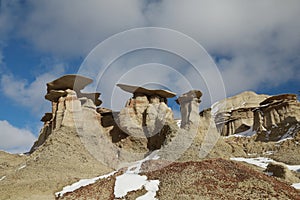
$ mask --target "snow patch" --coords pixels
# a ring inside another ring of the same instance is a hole
[[[243,132],[237,133],[233,135],[227,136],[226,137],[226,138],[235,137],[251,137],[256,134],[256,131],[253,131],[251,126],[249,129]]]
[[[275,151],[267,151],[262,154],[266,155],[271,155],[275,153]]]
[[[0,178],[0,181],[4,180],[6,177],[7,176],[4,176]]]
[[[298,126],[291,126],[285,134],[285,135],[282,136],[279,141],[275,142],[278,143],[280,143],[287,140],[292,139],[293,139],[293,135],[295,130],[297,127]]]
[[[176,123],[179,128],[181,127],[181,120],[177,120]]]
[[[272,159],[264,157],[250,158],[237,157],[235,158],[230,158],[230,160],[246,162],[247,163],[255,165],[260,167],[266,169],[268,164],[272,162],[275,163],[276,163],[276,161]],[[289,170],[296,171],[300,171],[300,165],[288,165],[283,163]]]
[[[245,162],[251,164],[258,166],[262,168],[266,169],[268,164],[272,162],[276,162],[274,160],[267,158],[263,157],[251,158],[235,157],[237,158],[230,158],[230,160]]]
[[[18,168],[18,170],[24,169],[26,166],[26,164]]]
[[[141,198],[140,200],[144,199],[145,200],[155,200],[155,196],[158,189],[159,180],[147,180],[147,176],[143,175],[143,176],[139,175],[142,164],[144,162],[148,160],[155,160],[159,159],[159,156],[155,153],[157,152],[154,152],[142,160],[139,161],[134,163],[131,167],[128,167],[127,171],[123,174],[119,176],[116,177],[115,187],[114,188],[114,192],[115,198],[121,198],[127,195],[128,192],[138,190],[143,188],[144,187],[148,192],[144,195],[139,198]]]
[[[293,186],[291,187],[294,187],[296,189],[300,189],[300,183],[295,183],[291,185]]]
[[[145,188],[147,191],[147,193],[142,196],[141,196],[135,199],[138,200],[157,200],[157,198],[155,198],[156,194],[156,193],[159,189],[159,180],[150,180],[149,182],[145,184]]]
[[[141,189],[147,182],[147,176],[141,176],[137,174],[125,173],[121,175],[117,177],[116,176],[116,181],[114,189],[114,194],[116,198],[121,198],[127,195],[128,192]]]
[[[112,172],[108,174],[100,176],[90,179],[83,179],[77,182],[72,184],[73,185],[65,186],[62,191],[55,193],[56,197],[61,197],[65,194],[69,192],[72,192],[81,187],[89,185],[96,182],[97,180],[109,177],[116,173],[116,171]]]

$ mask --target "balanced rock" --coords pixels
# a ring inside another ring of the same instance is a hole
[[[144,88],[144,87],[128,85],[124,84],[117,84],[117,86],[121,88],[123,90],[133,94],[137,94],[139,93],[143,94],[147,96],[156,96],[164,98],[171,98],[176,96],[176,93],[171,92],[171,91],[160,89],[156,90]]]
[[[93,82],[93,80],[89,78],[83,76],[77,75],[65,75],[51,82],[47,83],[47,90],[48,94],[51,90],[65,90],[69,89],[77,91],[79,91],[86,87],[89,84]]]
[[[96,115],[100,115],[96,111],[96,106],[101,105],[102,101],[98,99],[100,97],[100,93],[83,93],[79,91],[92,82],[92,79],[78,75],[65,75],[51,82],[47,83],[47,93],[44,98],[52,102],[52,113],[46,113],[41,120],[44,122],[44,126],[41,131],[38,139],[33,146],[29,152],[32,152],[38,147],[43,144],[48,137],[53,131],[58,129],[62,127],[78,128],[82,128],[83,120],[83,108],[85,107],[91,109],[95,111]],[[96,116],[95,119],[100,118]]]
[[[119,125],[122,130],[129,135],[134,138],[138,138],[142,146],[143,144],[145,148],[153,150],[159,148],[163,143],[166,136],[166,132],[164,130],[164,126],[174,122],[173,112],[166,104],[168,98],[173,97],[177,94],[166,90],[153,90],[137,86],[133,86],[121,84],[118,84],[118,86],[125,91],[132,93],[133,97],[127,101],[125,108],[122,109],[119,114]],[[162,138],[157,141],[157,137]],[[153,143],[150,141],[155,141]]]

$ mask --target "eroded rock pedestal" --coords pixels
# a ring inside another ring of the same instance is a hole
[[[83,120],[88,120],[83,115],[83,109],[91,109],[94,114],[90,116],[100,120],[100,115],[96,113],[95,108],[102,103],[99,99],[100,93],[82,93],[79,91],[92,82],[92,79],[77,75],[66,75],[47,84],[47,93],[44,98],[52,102],[52,113],[46,113],[41,120],[45,123],[41,131],[38,140],[34,144],[30,151],[31,153],[38,147],[43,144],[48,137],[53,131],[58,129],[62,127],[68,127],[73,128],[82,129],[83,124]]]
[[[198,126],[200,120],[199,111],[199,106],[201,101],[200,99],[202,95],[202,93],[198,90],[192,90],[188,92],[181,95],[176,101],[179,105],[180,103],[181,119],[181,128],[188,128],[191,126]]]
[[[128,100],[125,106],[120,112],[118,116],[119,126],[122,131],[128,135],[131,140],[135,140],[137,144],[142,146],[141,148],[151,150],[159,149],[164,142],[169,130],[169,126],[168,125],[175,122],[174,119],[172,110],[167,106],[167,99],[175,96],[176,94],[166,90],[152,90],[141,87],[135,86],[131,86],[122,84],[118,84],[119,87],[124,90],[133,94],[132,98]]]

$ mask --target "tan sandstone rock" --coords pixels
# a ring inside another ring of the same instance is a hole
[[[259,107],[260,103],[269,97],[268,95],[260,95],[250,91],[246,91],[235,96],[227,98],[216,103],[212,107],[212,115],[214,116],[216,125],[219,131],[222,136],[228,136],[243,132],[252,128],[254,121],[254,115],[253,110]]]
[[[254,124],[253,129],[258,133],[257,140],[264,141],[277,141],[289,137],[294,137],[296,133],[298,133],[300,129],[299,127],[300,123],[300,104],[295,94],[284,94],[282,95],[273,96],[260,103],[262,104],[255,110],[254,115]]]
[[[201,101],[200,98],[202,95],[202,93],[198,90],[192,90],[188,92],[181,95],[176,101],[179,105],[180,103],[181,119],[181,128],[184,128],[194,125],[198,126],[200,118],[199,113],[199,106]]]
[[[166,130],[165,126],[171,123],[174,123],[173,113],[171,109],[166,104],[168,98],[173,97],[177,94],[166,90],[152,90],[137,86],[132,86],[121,84],[117,84],[120,88],[124,90],[133,94],[133,97],[127,101],[126,106],[120,112],[118,118],[120,129],[131,137],[128,138],[135,138],[136,142],[140,145],[145,149],[145,151],[149,149],[152,150],[159,148],[163,143],[166,137]]]

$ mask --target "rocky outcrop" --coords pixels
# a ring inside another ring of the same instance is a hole
[[[200,117],[199,114],[199,106],[201,101],[200,99],[202,95],[201,91],[197,90],[192,90],[188,92],[181,95],[176,101],[179,105],[180,103],[181,119],[181,128],[188,128],[191,126],[198,126],[199,124]]]
[[[277,141],[284,138],[293,137],[300,131],[300,104],[297,100],[297,96],[293,94],[285,94],[281,95],[273,96],[260,103],[260,105],[254,112],[254,123],[253,130],[257,132],[257,140],[264,141]]]
[[[216,125],[218,130],[222,136],[228,136],[243,132],[251,129],[253,125],[254,121],[254,115],[253,110],[259,107],[260,103],[270,96],[264,95],[259,95],[253,92],[248,91],[215,103],[212,107],[212,115],[214,116]]]
[[[53,131],[58,129],[61,127],[82,128],[83,119],[84,119],[82,115],[83,111],[83,107],[87,107],[94,110],[102,103],[99,99],[100,93],[81,93],[80,90],[84,88],[88,84],[92,82],[92,80],[88,78],[82,76],[76,75],[66,75],[47,84],[47,93],[44,98],[52,102],[52,113],[46,113],[42,119],[40,120],[44,122],[44,125],[39,135],[38,140],[34,144],[30,151],[31,153],[38,147],[44,143],[45,141]],[[93,118],[100,120],[100,115],[95,112],[95,117]]]
[[[171,123],[175,123],[172,110],[167,106],[167,98],[173,97],[177,94],[166,90],[152,90],[141,87],[135,86],[131,86],[122,84],[118,84],[118,86],[125,91],[129,92],[133,94],[132,98],[128,100],[125,106],[120,112],[118,116],[118,120],[120,129],[124,132],[133,140],[139,145],[142,145],[144,149],[154,150],[160,148],[164,141],[165,140],[168,128],[166,127]]]
[[[217,114],[215,120],[215,122],[219,131],[222,136],[228,136],[243,132],[248,130],[252,128],[253,124],[254,118],[253,108],[249,107],[251,108],[241,108],[229,111],[230,112],[222,112]]]

